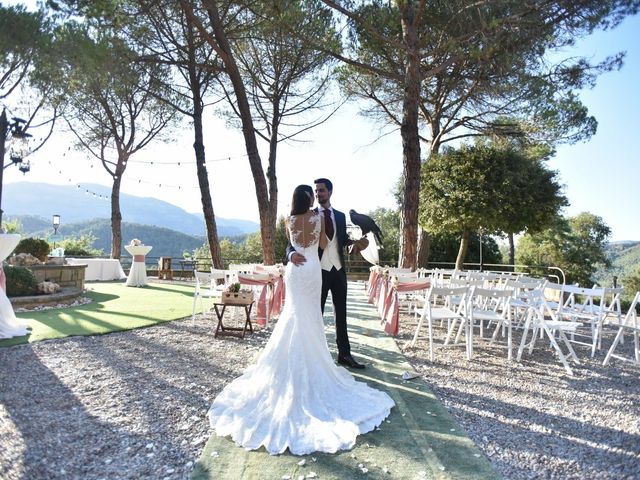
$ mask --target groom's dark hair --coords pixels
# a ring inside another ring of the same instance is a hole
[[[323,183],[329,191],[332,191],[333,189],[333,185],[331,181],[329,179],[325,178],[321,178],[314,180],[314,184],[316,184]]]

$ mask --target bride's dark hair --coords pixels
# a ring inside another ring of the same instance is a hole
[[[312,204],[313,190],[311,186],[307,185],[298,185],[294,190],[291,205],[291,215],[297,215],[302,214],[307,212]]]

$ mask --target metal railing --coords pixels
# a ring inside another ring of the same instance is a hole
[[[201,259],[191,260],[180,257],[154,256],[145,256],[146,271],[152,276],[158,273],[160,258],[171,258],[171,269],[176,277],[183,278],[193,278],[193,270],[206,271],[213,267],[210,259]],[[566,283],[566,277],[564,272],[560,267],[554,266],[516,264],[518,265],[477,263],[463,263],[464,270],[475,270],[493,272],[521,272],[525,273],[538,270],[550,271],[546,276],[562,284]],[[350,279],[368,279],[371,264],[363,259],[345,255],[345,269]],[[440,268],[455,269],[455,262],[434,262],[428,262],[427,268]],[[119,260],[125,272],[131,268],[132,257],[124,256]],[[225,269],[232,263],[248,263],[244,260],[234,259],[223,259]],[[106,256],[100,257],[73,257],[76,258],[110,258]],[[384,264],[382,266],[394,267],[398,265]]]

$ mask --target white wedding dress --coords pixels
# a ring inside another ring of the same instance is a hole
[[[208,413],[211,425],[219,436],[230,436],[238,444],[251,451],[264,446],[270,454],[281,454],[288,448],[291,453],[301,455],[313,452],[332,452],[352,448],[358,435],[371,431],[387,417],[395,402],[387,394],[355,380],[345,368],[336,366],[328,349],[320,305],[321,285],[321,272],[318,254],[318,242],[321,227],[318,213],[290,217],[289,228],[291,243],[295,249],[306,257],[306,263],[298,268],[289,261],[284,276],[286,287],[286,303],[270,338],[255,364],[224,388],[214,401]]]

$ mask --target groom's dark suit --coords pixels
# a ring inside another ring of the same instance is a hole
[[[333,214],[335,218],[335,233],[338,253],[342,267],[338,271],[335,267],[330,271],[322,270],[322,279],[321,308],[323,313],[329,290],[331,291],[334,308],[335,323],[336,329],[336,342],[338,350],[338,356],[342,358],[350,356],[350,344],[347,331],[346,311],[347,295],[347,280],[345,268],[344,252],[344,248],[354,243],[347,235],[345,214],[337,210],[333,209]],[[295,249],[288,243],[286,252],[288,260]],[[319,256],[322,260],[323,250],[319,248]]]
[[[334,267],[330,271],[322,270],[322,281],[321,308],[323,313],[329,290],[331,290],[334,310],[336,333],[336,341],[339,357],[346,357],[350,356],[350,344],[347,331],[346,311],[347,295],[347,280],[345,268],[344,251],[345,247],[352,244],[352,240],[347,235],[345,214],[337,210],[333,209],[333,214],[335,218],[335,233],[339,258],[342,268],[338,270]],[[319,255],[322,260],[323,250],[319,248]]]

